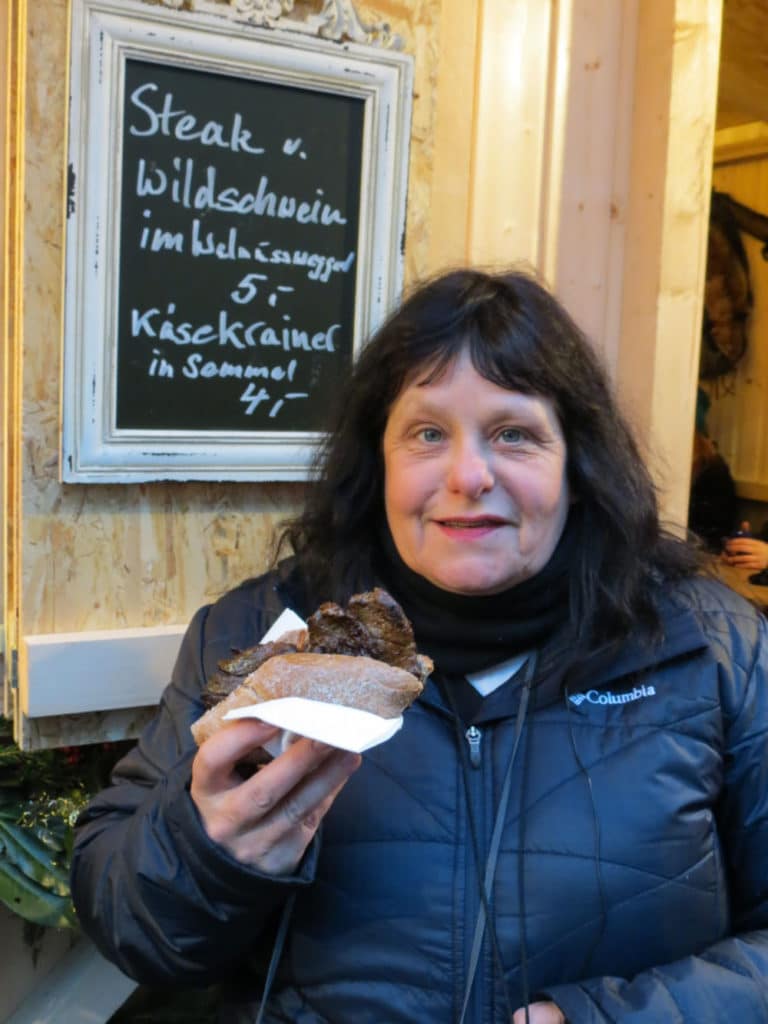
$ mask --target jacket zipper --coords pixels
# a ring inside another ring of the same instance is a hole
[[[470,763],[474,769],[480,768],[481,764],[481,747],[482,733],[476,726],[472,725],[465,731],[465,736],[469,746],[469,755]]]
[[[483,732],[473,724],[463,733],[469,749],[469,761],[472,768],[471,779],[466,780],[469,786],[467,795],[473,806],[481,844],[480,855],[484,864],[485,850],[485,822],[484,805],[485,773],[483,759]],[[473,855],[469,853],[471,868],[467,883],[467,906],[468,914],[465,934],[468,936],[465,961],[465,973],[468,966],[470,948],[480,904],[477,894],[477,883],[476,870],[483,871],[482,866],[476,868]],[[485,1020],[485,990],[487,979],[482,956],[477,970],[471,995],[465,1024],[471,1024]]]

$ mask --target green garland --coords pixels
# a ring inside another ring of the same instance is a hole
[[[75,821],[90,797],[107,783],[110,769],[122,752],[123,744],[104,744],[31,752],[21,751],[12,739],[11,724],[0,716],[0,902],[30,923],[43,927],[76,928],[77,923],[69,889],[69,870]]]

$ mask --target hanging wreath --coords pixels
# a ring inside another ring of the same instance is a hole
[[[746,352],[748,343],[748,324],[753,305],[748,259],[731,199],[728,195],[714,191],[711,204],[706,272],[702,341],[699,371],[699,379],[710,380],[731,372]]]

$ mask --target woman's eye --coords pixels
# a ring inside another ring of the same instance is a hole
[[[520,428],[512,427],[504,428],[499,434],[499,439],[506,444],[519,444],[525,439],[526,435]]]
[[[429,444],[433,444],[442,440],[442,432],[437,428],[432,427],[422,428],[419,434],[421,440]]]

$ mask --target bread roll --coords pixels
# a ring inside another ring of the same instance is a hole
[[[385,718],[395,718],[416,699],[423,688],[423,682],[405,670],[365,656],[313,653],[297,653],[271,657],[247,677],[234,691],[204,714],[191,728],[196,743],[200,745],[222,726],[225,714],[232,709],[287,696],[303,697],[365,710]]]

